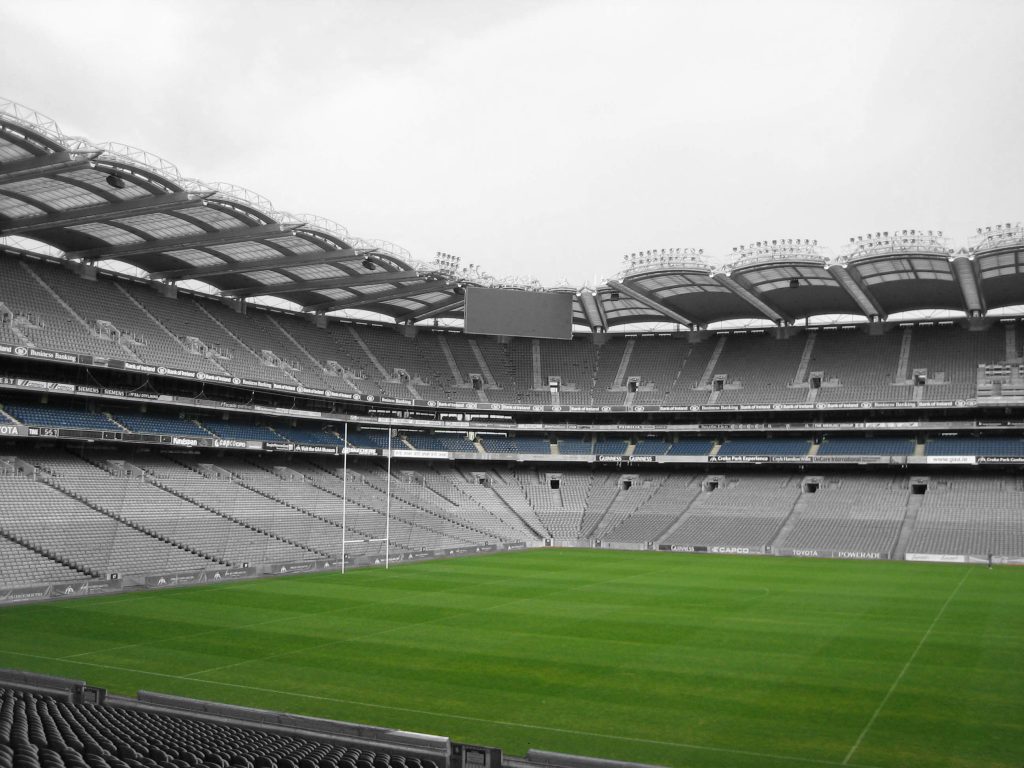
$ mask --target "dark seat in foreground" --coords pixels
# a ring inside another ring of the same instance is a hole
[[[70,704],[55,697],[9,688],[0,688],[0,768],[196,768],[203,765],[212,768],[395,768],[438,768],[433,760],[388,753],[229,724],[105,704]]]

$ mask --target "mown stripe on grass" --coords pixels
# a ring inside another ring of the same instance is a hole
[[[834,761],[790,755],[780,755],[755,751],[604,733],[510,721],[506,721],[406,707],[298,692],[287,691],[257,686],[191,677],[78,660],[69,660],[40,655],[0,650],[0,653],[51,661],[62,661],[72,664],[192,682],[198,682],[211,685],[356,706],[481,723],[505,727],[552,732],[572,735],[670,747],[698,751],[737,755],[756,758],[805,764],[855,768],[880,768],[874,765]]]
[[[972,569],[965,569],[964,575],[942,605],[931,623],[921,638],[910,657],[904,665],[853,745],[843,760],[843,765],[849,765],[852,757],[859,747],[914,661],[949,605],[972,572]]]

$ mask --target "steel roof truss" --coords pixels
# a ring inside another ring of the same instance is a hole
[[[697,324],[675,311],[641,288],[631,286],[621,281],[610,280],[607,284],[611,289],[621,292],[661,314],[665,315],[668,319],[687,326],[693,326]]]
[[[327,301],[303,307],[304,311],[327,312],[359,307],[376,303],[385,303],[389,300],[407,297],[429,292],[435,292],[443,289],[443,284],[435,281],[422,281],[390,291],[379,292],[371,294],[363,294],[351,299]]]
[[[833,264],[828,267],[829,271],[836,279],[838,283],[868,318],[883,318],[887,315],[877,300],[873,297],[868,289],[846,266],[839,264]]]
[[[454,298],[450,297],[442,301],[417,309],[395,317],[396,323],[415,323],[421,320],[441,315],[450,310],[458,308],[464,303],[464,297],[459,296]]]
[[[734,279],[729,273],[718,273],[713,276],[714,280],[727,288],[769,319],[777,323],[782,322],[792,323],[792,318],[760,297],[739,274]]]
[[[68,257],[90,262],[109,259],[123,260],[130,258],[169,252],[191,248],[204,248],[214,246],[257,241],[266,237],[277,237],[293,228],[286,225],[274,224],[259,227],[239,228],[206,233],[196,233],[181,237],[150,240],[144,243],[90,249],[67,253]]]
[[[93,159],[99,156],[101,152],[78,152],[62,151],[0,164],[0,183],[8,183],[29,178],[36,178],[76,169],[88,167]]]
[[[417,277],[418,273],[414,271],[388,272],[379,271],[370,273],[308,280],[296,280],[284,285],[275,286],[273,293],[275,295],[307,291],[315,291],[336,288],[347,289],[345,288],[386,283],[392,283]],[[222,295],[229,297],[242,297],[265,294],[265,287],[254,286],[249,287],[222,291]],[[282,265],[280,269],[287,269],[288,265]]]
[[[124,228],[122,224],[112,224],[110,220],[124,216],[158,212],[168,209],[178,209],[200,204],[201,200],[183,192],[157,197],[139,198],[121,202],[78,208],[42,217],[34,217],[17,222],[3,229],[4,234],[24,234],[62,227],[70,227],[99,222],[110,224],[115,227]]]
[[[181,268],[152,272],[150,276],[155,279],[175,280],[186,279],[202,279],[227,275],[241,274],[272,269],[288,269],[294,267],[348,262],[360,260],[364,257],[353,249],[341,249],[332,251],[322,251],[265,259],[196,268]]]

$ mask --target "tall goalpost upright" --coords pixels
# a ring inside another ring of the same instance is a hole
[[[390,554],[390,522],[391,500],[391,470],[393,449],[392,436],[392,425],[389,423],[387,435],[386,504],[385,537],[385,568],[389,570]]]
[[[344,576],[346,566],[346,546],[348,533],[347,524],[347,482],[348,476],[347,467],[348,445],[348,423],[347,420],[344,424],[343,449],[343,485],[342,508],[342,540],[341,544],[342,564],[341,571]]]
[[[342,561],[341,570],[343,575],[346,570],[346,546],[348,542],[347,513],[348,478],[348,461],[349,445],[348,440],[349,424],[345,421],[343,436],[343,450],[342,525],[341,556]],[[383,540],[385,544],[385,568],[389,570],[390,562],[390,523],[391,501],[391,475],[393,448],[392,441],[393,424],[389,424],[387,432],[388,441],[386,450],[387,464],[385,511],[385,532]],[[382,539],[363,539],[358,541],[363,543],[380,542]]]

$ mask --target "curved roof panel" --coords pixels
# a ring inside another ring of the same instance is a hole
[[[163,282],[197,281],[232,299],[278,299],[312,312],[365,311],[407,322],[460,315],[463,303],[462,285],[483,284],[540,290],[540,285],[511,278],[494,278],[443,253],[431,262],[416,262],[406,250],[385,241],[355,237],[339,224],[315,215],[293,215],[276,209],[265,196],[231,184],[205,182],[183,177],[176,165],[147,151],[117,143],[96,144],[63,134],[56,122],[20,105],[0,99],[0,237],[26,237],[63,252],[64,258],[83,262],[128,264]],[[758,319],[784,323],[828,313],[880,317],[916,309],[952,309],[980,315],[990,308],[1024,304],[1024,228],[1010,224],[980,230],[970,247],[955,251],[940,231],[902,230],[852,238],[838,258],[832,258],[813,240],[780,239],[741,246],[723,260],[708,263],[700,250],[647,251],[627,256],[624,271],[602,284],[578,289],[566,285],[553,290],[573,290],[573,322],[596,329],[645,323],[668,323],[694,327],[736,319]]]
[[[863,311],[831,271],[825,259],[804,257],[762,261],[734,267],[731,272],[732,279],[743,285],[767,305],[771,307],[782,317],[796,319],[822,314],[822,308],[827,307],[831,313],[858,315]]]
[[[737,318],[762,317],[748,302],[715,279],[711,268],[706,265],[697,263],[682,263],[677,268],[659,267],[651,271],[636,271],[610,283],[648,308],[662,312],[661,321],[677,322],[689,325],[705,325],[712,322]],[[636,317],[620,317],[621,323],[643,322]]]
[[[845,267],[872,296],[885,315],[916,309],[945,309],[962,310],[966,309],[962,293],[948,256],[928,253],[909,253],[872,256],[847,261]]]
[[[89,262],[115,261],[142,269],[155,279],[172,282],[200,280],[229,297],[274,296],[323,313],[353,307],[394,316],[422,307],[439,300],[439,284],[408,263],[407,251],[384,241],[352,238],[344,227],[318,216],[293,216],[276,210],[266,197],[234,185],[184,179],[174,164],[142,150],[118,144],[86,145],[63,136],[55,122],[17,105],[0,101],[0,235],[29,237],[64,251],[66,258]],[[441,291],[441,298],[455,296]]]

